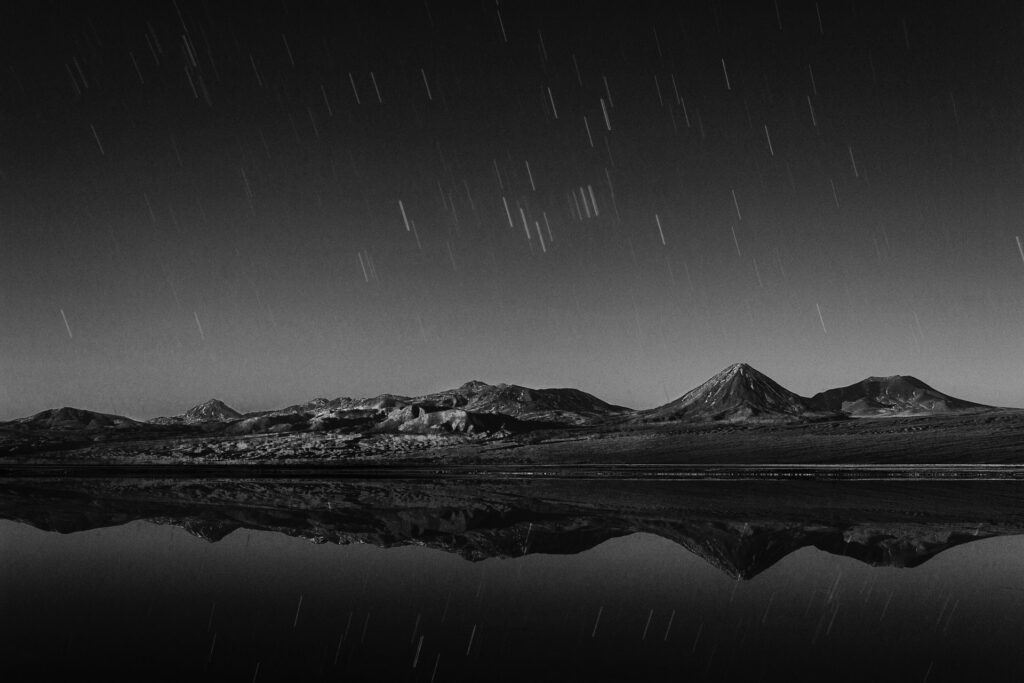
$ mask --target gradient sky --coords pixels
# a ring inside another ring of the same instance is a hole
[[[911,374],[956,397],[1024,407],[1024,158],[1024,14],[1019,3],[791,2],[620,3],[616,9],[556,2],[269,3],[261,6],[179,1],[103,7],[34,3],[2,10],[3,65],[0,69],[0,420],[66,405],[145,418],[176,413],[215,395],[241,411],[279,407],[317,397],[427,393],[477,379],[538,387],[573,386],[629,407],[652,407],[675,398],[731,362],[746,361],[805,396],[872,375]]]

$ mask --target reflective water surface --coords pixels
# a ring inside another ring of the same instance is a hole
[[[708,482],[235,479],[13,479],[0,481],[0,652],[9,671],[27,671],[29,676],[99,674],[118,679],[478,681],[482,680],[867,680],[1019,680],[1024,671],[1024,494],[1015,482]]]

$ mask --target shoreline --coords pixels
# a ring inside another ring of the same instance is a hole
[[[547,465],[542,464],[470,465],[409,464],[401,465],[343,465],[301,464],[263,465],[215,464],[193,465],[155,464],[130,465],[114,464],[0,464],[0,479],[33,478],[125,478],[141,477],[172,478],[256,478],[277,479],[300,478],[345,479],[533,479],[681,481],[834,480],[876,481],[893,480],[953,481],[958,480],[1024,480],[1024,464],[980,464],[964,463],[896,465],[872,464],[763,464],[751,465],[721,464],[686,465],[644,464],[583,464]]]

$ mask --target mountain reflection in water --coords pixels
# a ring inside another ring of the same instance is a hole
[[[10,657],[41,668],[146,677],[281,680],[289,677],[370,680],[592,680],[610,677],[726,679],[784,671],[789,679],[820,675],[936,681],[970,677],[982,667],[1007,681],[1024,670],[1016,643],[1024,631],[1024,536],[1024,488],[1014,482],[702,482],[273,479],[21,478],[0,480],[0,519],[0,546],[9,560],[3,583],[3,641]]]

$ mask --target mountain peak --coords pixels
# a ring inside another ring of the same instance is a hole
[[[786,391],[769,377],[747,363],[740,362],[729,365],[707,381],[707,384],[731,383],[730,386],[743,386],[748,390],[773,392],[779,390]]]
[[[577,425],[594,423],[612,415],[620,415],[631,411],[627,408],[609,404],[596,397],[579,390],[558,388],[534,389],[513,384],[500,383],[494,385],[478,380],[471,380],[457,388],[417,397],[409,400],[429,411],[459,408],[468,412],[487,414],[498,413],[524,421],[572,424]]]
[[[58,430],[91,429],[138,424],[137,422],[127,417],[65,406],[58,409],[49,409],[23,419],[17,421],[37,427]]]
[[[241,418],[242,414],[227,405],[222,401],[215,398],[211,398],[205,402],[195,406],[186,411],[183,416],[185,421],[191,423],[215,421],[223,421]]]
[[[221,400],[216,398],[212,398],[193,407],[193,410],[201,409],[234,410]]]
[[[719,373],[719,375],[732,376],[737,375],[741,376],[760,377],[765,377],[765,375],[757,370],[747,363],[743,362],[735,363],[728,366]]]
[[[805,399],[787,390],[762,373],[746,363],[735,363],[728,366],[705,382],[676,400],[653,410],[648,416],[658,419],[684,419],[700,421],[775,420],[803,419],[811,410]]]
[[[479,380],[470,380],[459,387],[456,391],[463,392],[478,392],[492,386],[487,383]]]
[[[899,383],[908,384],[920,388],[933,389],[922,381],[913,376],[896,374],[888,376],[870,376],[860,382],[860,384],[875,383],[885,383],[892,384]]]
[[[946,395],[913,376],[894,375],[886,377],[872,376],[851,385],[820,392],[810,399],[819,410],[839,410],[848,414],[861,417],[944,413],[971,410],[981,410],[988,407]]]

